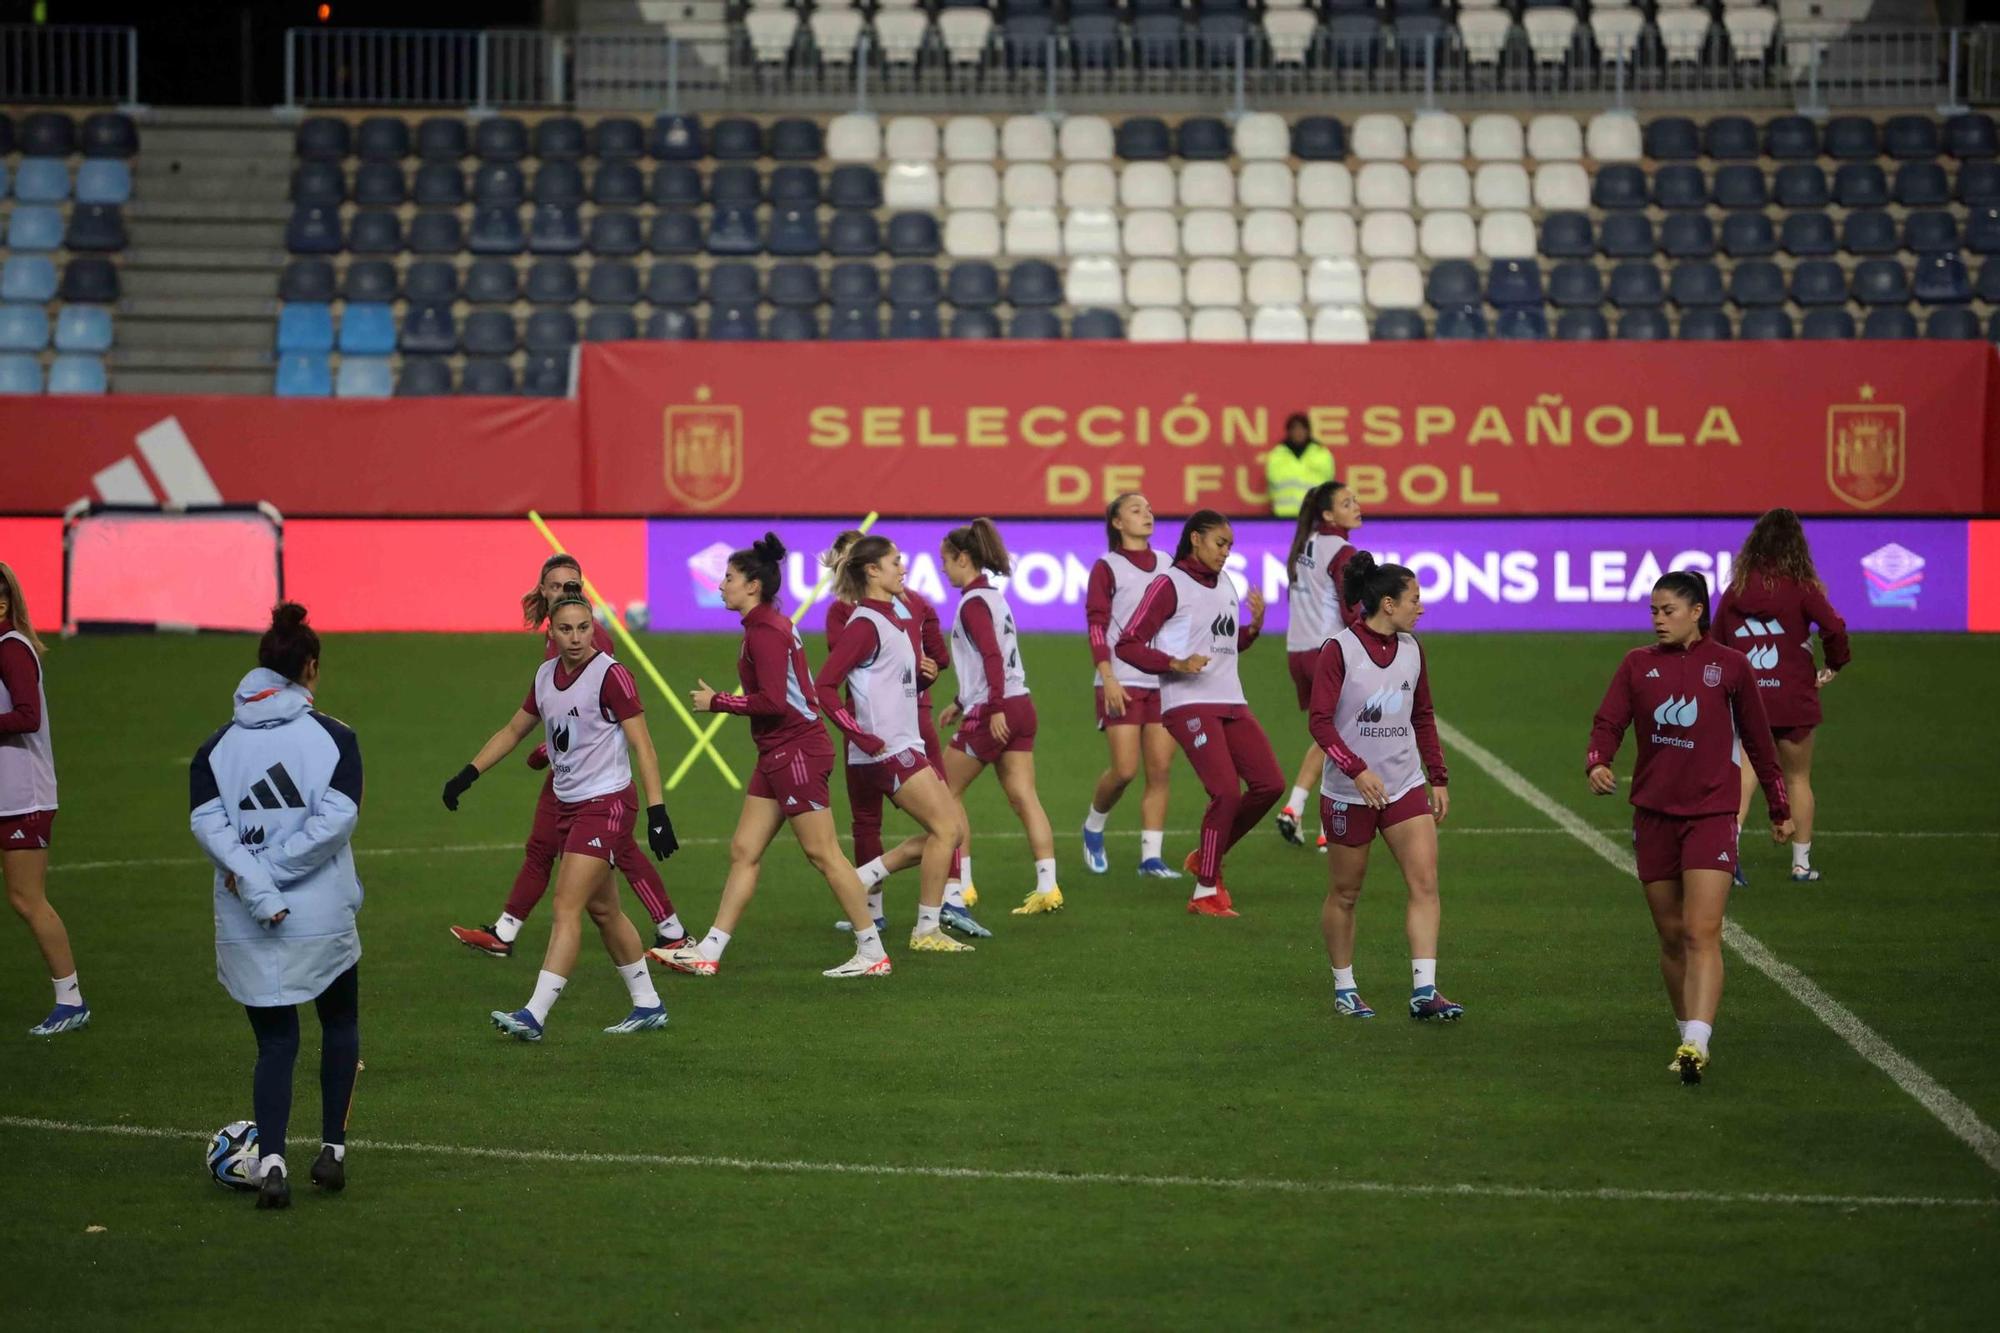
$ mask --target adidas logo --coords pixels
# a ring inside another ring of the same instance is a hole
[[[1646,679],[1656,679],[1660,677],[1657,668],[1649,669],[1649,670],[1646,674]]]
[[[568,712],[568,716],[575,718],[580,716],[578,709],[573,705]]]
[[[602,844],[599,838],[593,837],[586,845],[593,848],[602,849]]]
[[[95,473],[91,479],[100,499],[109,504],[159,505],[163,491],[168,505],[220,504],[224,499],[178,420],[171,415],[141,431],[134,437],[139,458],[127,455]]]
[[[1754,618],[1747,618],[1745,623],[1734,632],[1734,637],[1738,638],[1772,636],[1781,636],[1784,632],[1780,621],[1775,619],[1761,620]]]
[[[11,840],[25,840],[26,836],[25,831],[20,829],[16,829],[13,834]]]
[[[1692,696],[1681,698],[1670,696],[1656,708],[1653,716],[1657,726],[1688,727],[1694,725],[1698,717],[1698,701]]]
[[[283,808],[304,809],[306,803],[281,762],[273,765],[265,773],[270,782],[260,779],[253,784],[248,795],[241,799],[238,809],[246,811],[258,809],[274,810]]]
[[[1727,863],[1730,859],[1729,854],[1725,852],[1718,855],[1717,860],[1718,862]]]
[[[795,806],[798,804],[795,796],[788,796],[786,800],[787,806]]]

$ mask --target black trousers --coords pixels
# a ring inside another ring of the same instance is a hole
[[[322,1032],[320,1076],[322,1099],[322,1142],[344,1144],[360,1052],[357,962],[336,978],[314,1001]],[[253,1078],[253,1111],[257,1125],[260,1155],[284,1155],[292,1100],[293,1074],[300,1043],[299,1014],[295,1006],[245,1007],[257,1040],[258,1052]]]

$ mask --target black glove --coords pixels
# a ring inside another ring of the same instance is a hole
[[[648,806],[647,814],[649,847],[658,860],[665,861],[678,850],[679,844],[663,803]]]
[[[447,809],[456,811],[461,797],[480,776],[479,772],[472,764],[468,763],[444,785],[442,800]]]

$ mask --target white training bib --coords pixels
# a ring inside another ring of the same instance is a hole
[[[0,818],[57,809],[57,785],[53,754],[50,718],[40,660],[24,635],[14,630],[0,636],[0,642],[20,642],[36,659],[36,689],[40,704],[41,723],[35,732],[0,734]],[[0,712],[12,711],[16,701],[0,682]]]
[[[542,664],[535,679],[535,698],[543,721],[556,796],[567,804],[620,792],[633,783],[629,755],[621,724],[601,704],[604,676],[617,663],[611,654],[598,652],[565,689],[556,687],[556,674],[562,659],[553,657]]]
[[[953,662],[958,684],[957,702],[962,710],[984,703],[991,692],[982,657],[963,628],[965,606],[976,598],[988,607],[1001,656],[1004,678],[999,695],[1004,698],[1023,696],[1029,693],[1014,618],[1004,597],[996,588],[965,589],[955,611],[952,629]]]
[[[1210,659],[1199,674],[1165,673],[1160,677],[1162,711],[1191,706],[1232,706],[1246,703],[1238,672],[1238,599],[1235,584],[1226,571],[1218,576],[1214,587],[1210,587],[1174,565],[1162,577],[1170,581],[1178,606],[1156,637],[1154,645],[1171,657],[1182,659],[1200,655]]]
[[[1151,552],[1154,558],[1154,570],[1148,571],[1140,568],[1121,553],[1110,553],[1100,558],[1100,563],[1107,567],[1113,579],[1112,607],[1106,636],[1115,678],[1121,686],[1151,689],[1160,688],[1160,678],[1131,665],[1116,655],[1116,648],[1134,618],[1146,590],[1172,563],[1170,555],[1156,549]]]
[[[1328,572],[1331,563],[1349,543],[1337,534],[1315,533],[1307,542],[1293,568],[1290,589],[1290,616],[1286,639],[1288,652],[1317,650],[1344,622],[1340,612],[1340,596]]]
[[[874,628],[879,643],[874,655],[848,673],[847,681],[853,713],[862,730],[886,742],[880,755],[870,756],[849,740],[847,759],[850,765],[873,764],[905,750],[925,751],[918,719],[917,659],[907,631],[873,608],[857,607],[848,625],[865,620]]]
[[[1398,633],[1397,652],[1387,667],[1377,665],[1352,627],[1345,627],[1329,640],[1329,649],[1342,652],[1346,675],[1333,717],[1341,738],[1383,783],[1390,801],[1398,799],[1426,781],[1412,719],[1414,692],[1422,664],[1420,647],[1411,635]],[[1323,771],[1322,794],[1338,802],[1358,803],[1363,800],[1352,779],[1329,761]]]

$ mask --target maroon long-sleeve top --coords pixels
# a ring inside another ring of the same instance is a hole
[[[1162,576],[1149,586],[1129,627],[1114,649],[1118,657],[1141,670],[1157,674],[1172,672],[1172,655],[1154,646],[1153,641],[1178,609],[1178,597],[1171,580]],[[1221,576],[1191,556],[1175,562],[1175,567],[1204,585],[1214,587]],[[1260,629],[1248,616],[1238,615],[1237,643],[1239,652],[1245,650],[1259,637]]]
[[[967,714],[977,720],[986,716],[986,710],[998,708],[1004,700],[1006,681],[1004,660],[991,611],[985,599],[961,600],[958,615],[958,624],[981,659],[988,690],[987,698],[974,704]],[[985,574],[981,574],[966,585],[962,592],[992,587]]]
[[[1345,680],[1346,664],[1344,654],[1330,642],[1320,653],[1309,712],[1309,729],[1316,743],[1348,778],[1358,776],[1366,767],[1365,763],[1339,734],[1337,711]],[[1448,772],[1439,738],[1425,660],[1420,654],[1418,674],[1411,701],[1411,723],[1427,779],[1431,786],[1447,786]],[[1384,636],[1363,622],[1352,625],[1358,640],[1376,665],[1386,668],[1395,658],[1400,643],[1394,635]]]
[[[824,738],[824,728],[815,710],[815,690],[803,646],[791,621],[772,605],[762,603],[743,615],[744,637],[737,664],[742,693],[714,695],[710,707],[713,712],[748,716],[753,739],[761,755],[816,733]]]
[[[1851,644],[1845,623],[1818,584],[1803,584],[1787,576],[1751,573],[1740,590],[1729,590],[1718,598],[1712,614],[1713,637],[1747,654],[1760,654],[1752,659],[1766,712],[1773,727],[1817,726],[1822,717],[1810,632],[1816,626],[1824,648],[1826,666],[1837,673],[1851,662]]]
[[[0,734],[31,734],[39,731],[42,721],[40,690],[40,666],[32,648],[19,639],[0,643],[0,683],[4,683],[12,701],[12,708],[0,715]],[[15,629],[10,617],[0,617],[0,634],[10,633]]]
[[[1122,548],[1107,553],[1093,565],[1086,587],[1085,616],[1093,663],[1100,666],[1112,659],[1112,647],[1109,638],[1116,584],[1109,560],[1123,559],[1144,573],[1156,573],[1158,558],[1152,549],[1128,550]]]
[[[928,657],[936,665],[936,672],[929,674],[918,671],[918,703],[920,719],[928,718],[932,709],[929,692],[938,675],[949,667],[951,662],[950,646],[935,608],[921,595],[906,587],[898,597],[906,616],[892,607],[884,612],[892,621],[913,620],[913,642],[921,658]],[[836,597],[829,605],[823,624],[829,655],[852,617],[854,605]]]
[[[1594,717],[1585,770],[1612,764],[1628,726],[1635,730],[1638,745],[1629,799],[1635,807],[1680,818],[1737,812],[1740,795],[1740,767],[1733,750],[1739,738],[1763,789],[1774,821],[1789,817],[1789,805],[1770,728],[1750,664],[1743,654],[1706,637],[1685,648],[1657,644],[1632,650],[1621,662]]]
[[[879,631],[871,620],[853,620],[850,606],[834,645],[817,678],[818,702],[822,712],[833,721],[850,740],[871,756],[880,754],[886,745],[881,738],[863,730],[841,695],[841,690],[853,670],[873,657],[881,645]],[[894,621],[898,619],[895,607],[887,600],[863,599],[860,604]],[[913,625],[907,631],[915,649],[918,629]]]

